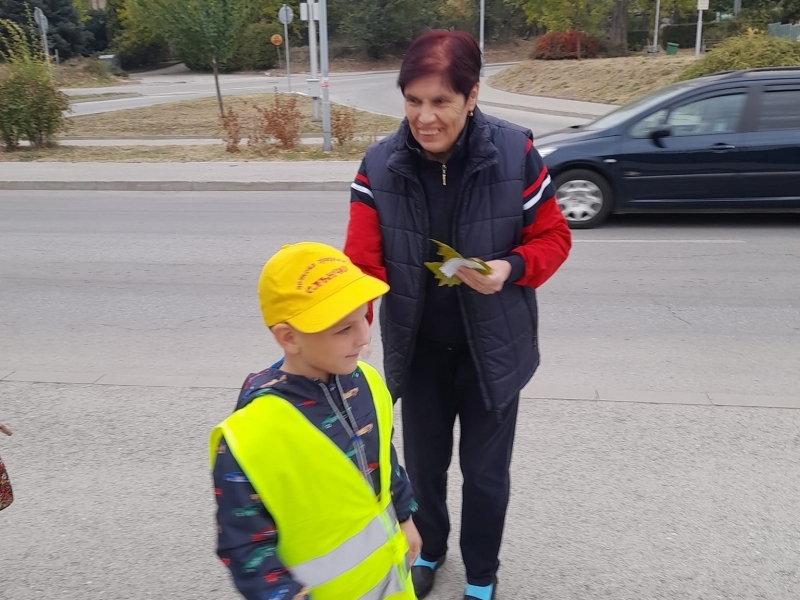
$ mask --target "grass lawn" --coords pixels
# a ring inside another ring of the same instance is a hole
[[[651,58],[641,55],[619,58],[551,61],[529,60],[511,67],[492,77],[491,84],[495,88],[517,93],[613,104],[620,104],[641,96],[673,82],[684,68],[695,60],[693,52],[682,51],[676,56],[659,55]]]
[[[185,101],[153,106],[68,118],[69,128],[64,135],[68,137],[133,139],[137,138],[189,136],[198,137],[221,137],[221,131],[218,105],[215,97]],[[240,117],[243,137],[247,137],[257,115],[254,109],[244,103],[265,106],[272,98],[274,94],[257,94],[259,95],[229,96],[224,98],[225,107],[231,107]],[[393,132],[399,124],[399,119],[356,110],[355,133],[369,135]],[[298,95],[298,108],[302,115],[302,133],[322,133],[321,123],[311,122],[312,103],[309,98]]]
[[[209,161],[236,162],[248,161],[331,160],[361,160],[367,147],[366,143],[353,142],[341,147],[334,145],[332,153],[324,153],[320,147],[306,146],[297,151],[282,151],[274,148],[264,153],[256,152],[243,144],[240,153],[226,153],[223,143],[213,146],[167,146],[157,147],[149,146],[103,147],[94,146],[84,147],[59,146],[38,150],[32,150],[23,148],[13,152],[0,152],[0,161],[7,162],[186,162]]]

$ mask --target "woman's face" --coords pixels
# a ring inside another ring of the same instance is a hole
[[[405,111],[413,136],[432,158],[446,158],[456,142],[466,122],[468,115],[476,106],[479,84],[476,84],[468,98],[452,90],[440,75],[432,75],[414,80],[406,86],[404,93]]]

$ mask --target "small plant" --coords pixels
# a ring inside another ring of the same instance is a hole
[[[35,148],[41,148],[50,143],[55,135],[66,128],[64,113],[69,110],[69,98],[58,89],[54,81],[51,68],[37,42],[29,37],[25,30],[17,24],[8,20],[0,20],[0,57],[6,64],[5,72],[0,77],[0,137],[5,150],[15,150],[21,141],[26,140]]]
[[[685,80],[725,71],[800,65],[800,43],[786,39],[764,35],[753,30],[739,36],[727,39],[715,47],[707,54],[687,67],[680,75],[679,80]]]
[[[283,150],[297,149],[301,139],[301,125],[303,118],[302,114],[297,105],[298,101],[297,96],[290,96],[278,93],[276,88],[271,102],[266,106],[262,107],[254,105],[254,110],[259,114],[254,139],[261,143],[276,141]]]
[[[600,49],[600,42],[596,39],[574,30],[563,32],[551,32],[537,38],[533,58],[540,60],[551,60],[593,58],[598,56]]]
[[[355,139],[356,113],[354,109],[350,107],[337,105],[331,105],[331,135],[338,145],[343,145]]]
[[[226,110],[226,115],[220,119],[224,134],[224,141],[226,145],[226,151],[230,153],[237,153],[241,152],[240,146],[241,140],[241,125],[237,114],[229,104]]]

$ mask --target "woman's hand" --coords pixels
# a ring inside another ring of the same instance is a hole
[[[501,291],[504,285],[510,276],[512,269],[511,264],[505,260],[494,260],[486,263],[491,269],[491,273],[487,275],[482,274],[475,270],[462,267],[457,270],[456,275],[467,285],[474,290],[485,295],[490,295]]]
[[[12,434],[11,430],[9,429],[4,425],[0,423],[0,433],[2,433],[8,436],[11,436]]]
[[[309,589],[307,588],[303,588],[294,598],[293,600],[307,600],[309,596],[308,597]]]
[[[419,556],[422,548],[422,539],[413,521],[412,516],[407,520],[399,525],[400,526],[405,535],[409,547],[408,558],[408,567],[411,568],[411,567]]]

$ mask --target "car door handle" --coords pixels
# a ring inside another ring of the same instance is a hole
[[[712,146],[711,149],[716,152],[735,150],[736,146],[730,144],[722,143],[717,143]]]

